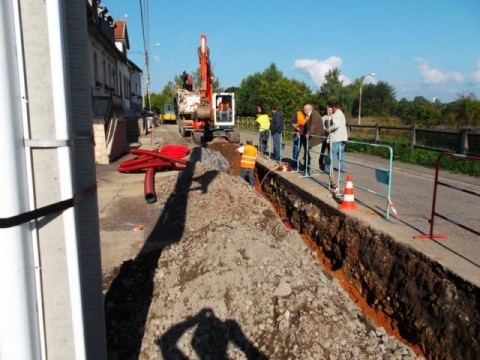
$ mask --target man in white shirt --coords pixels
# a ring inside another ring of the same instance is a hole
[[[346,124],[346,119],[344,114],[337,103],[332,105],[333,111],[332,120],[332,124],[329,128],[325,130],[328,135],[329,133],[330,141],[330,145],[332,148],[331,155],[332,153],[332,158],[327,160],[326,165],[325,171],[330,174],[330,166],[335,160],[339,159],[339,171],[346,171],[346,165],[343,160],[346,141],[348,141],[348,136]],[[331,183],[334,184],[335,182],[333,176]]]

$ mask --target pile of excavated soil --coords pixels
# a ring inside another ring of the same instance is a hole
[[[287,229],[275,213],[271,204],[239,177],[232,176],[212,165],[222,163],[210,146],[210,151],[195,149],[191,155],[192,163],[187,170],[157,185],[157,215],[152,219],[151,232],[139,254],[131,260],[105,274],[105,284],[111,284],[106,295],[106,308],[109,358],[114,359],[389,359],[413,359],[417,357],[412,350],[387,334],[383,328],[376,328],[369,323],[332,277],[326,273],[296,231]]]
[[[223,156],[230,164],[230,168],[229,172],[231,175],[238,176],[240,173],[240,161],[241,157],[240,153],[236,151],[238,146],[222,139],[223,138],[218,138],[208,144],[208,148],[212,150],[220,152]]]

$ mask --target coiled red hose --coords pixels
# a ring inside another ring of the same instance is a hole
[[[190,149],[188,147],[181,145],[167,145],[159,149],[153,150],[132,149],[130,153],[138,156],[134,158],[126,160],[120,163],[117,169],[119,172],[126,173],[142,172],[145,171],[144,186],[144,192],[145,200],[149,203],[156,202],[157,199],[155,191],[154,179],[155,173],[158,169],[167,170],[176,170],[180,171],[184,170],[189,161],[182,159],[190,153]]]

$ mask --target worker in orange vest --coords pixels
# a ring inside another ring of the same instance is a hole
[[[306,121],[305,116],[302,110],[297,110],[292,119],[292,125],[295,130],[293,141],[293,159],[295,163],[294,165],[296,168],[301,147],[304,146],[304,142],[302,142],[303,127]]]
[[[238,147],[236,151],[242,154],[240,165],[240,177],[247,181],[253,187],[255,183],[254,176],[254,171],[256,160],[257,152],[257,148],[253,145],[251,140],[247,140],[246,145]]]

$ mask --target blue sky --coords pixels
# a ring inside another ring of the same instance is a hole
[[[198,68],[197,49],[201,33],[207,34],[211,62],[222,87],[237,86],[248,76],[266,69],[273,62],[286,77],[303,81],[315,91],[320,87],[326,72],[334,67],[340,69],[345,85],[369,72],[377,75],[368,81],[384,81],[393,86],[398,99],[404,97],[410,100],[415,96],[434,97],[445,102],[455,100],[459,95],[473,92],[480,99],[480,0],[337,0],[333,1],[311,0],[206,0],[187,0],[177,1],[149,0],[148,5],[150,62],[152,90],[157,93],[176,75],[185,70],[192,72]],[[144,67],[144,58],[136,51],[144,51],[140,18],[140,0],[102,0],[114,18],[127,20],[130,44],[130,58],[140,67]]]

